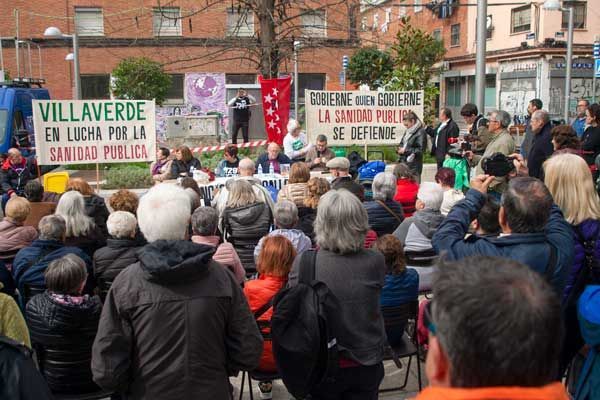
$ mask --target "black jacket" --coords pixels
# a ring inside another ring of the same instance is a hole
[[[542,166],[545,160],[551,156],[554,150],[552,142],[551,130],[553,125],[549,122],[542,127],[541,131],[536,134],[534,134],[529,152],[527,165],[529,170],[529,175],[542,180]]]
[[[385,234],[392,234],[404,219],[403,209],[401,204],[393,200],[386,200],[384,204],[396,215],[391,214],[382,204],[380,201],[370,201],[363,204],[367,212],[370,227],[376,232],[378,237],[380,237]]]
[[[26,347],[4,336],[0,335],[0,399],[21,400],[49,400],[53,398],[46,383],[36,367],[32,357],[32,351]]]
[[[79,248],[85,252],[91,259],[95,251],[102,247],[106,244],[106,238],[104,234],[100,228],[94,225],[92,229],[85,236],[73,237],[67,237],[64,242],[65,246],[70,246]]]
[[[79,305],[71,305],[59,303],[47,291],[33,297],[26,305],[26,319],[30,332],[32,345],[38,356],[41,371],[52,391],[62,393],[83,393],[97,391],[98,387],[93,383],[90,367],[92,351],[92,346],[98,327],[102,305],[98,296],[89,297],[87,301]]]
[[[22,195],[25,186],[28,181],[37,177],[37,170],[34,162],[22,156],[22,162],[18,165],[11,164],[8,158],[5,160],[0,169],[0,186],[3,194],[10,194],[13,192],[17,192],[17,194]]]
[[[108,236],[108,232],[106,223],[109,215],[110,214],[106,206],[104,199],[97,195],[93,194],[89,196],[84,196],[85,211],[87,215],[93,219],[96,225],[102,232],[104,236]]]
[[[252,370],[258,366],[263,347],[262,338],[241,288],[231,272],[212,260],[215,247],[184,241],[166,241],[160,240],[144,246],[139,253],[140,261],[123,270],[115,279],[105,302],[98,332],[93,346],[92,369],[95,382],[105,389],[125,392],[128,400],[143,399],[179,400],[198,399],[231,399],[228,377],[240,370]]]
[[[402,139],[400,143],[400,147],[405,147],[405,152],[399,157],[399,162],[404,162],[414,171],[420,176],[423,165],[423,153],[426,143],[426,132],[425,128],[421,127],[409,136],[408,134],[404,137]],[[412,158],[411,155],[415,155]]]
[[[452,118],[450,119],[444,128],[442,128],[438,135],[437,130],[441,124],[437,128],[432,131],[432,145],[431,154],[435,157],[438,162],[443,161],[448,150],[450,146],[448,143],[448,138],[457,138],[459,135],[459,129],[457,125]],[[437,147],[436,144],[436,136],[438,136],[437,143]]]
[[[269,172],[270,164],[268,156],[268,153],[262,153],[257,159],[256,163],[256,167],[258,170],[258,166],[261,165],[263,173],[267,174]],[[289,157],[288,157],[282,152],[280,152],[277,158],[277,160],[280,165],[283,164],[291,164],[292,162]]]
[[[593,165],[595,161],[596,156],[600,153],[600,126],[595,127],[589,126],[584,132],[582,139],[582,149],[584,153],[583,157],[589,165]]]
[[[225,237],[228,242],[231,242],[238,254],[244,268],[249,272],[255,272],[254,255],[254,249],[262,237],[269,233],[270,228],[273,221],[269,206],[266,203],[258,202],[253,204],[236,208],[226,208],[223,213],[223,224]]]
[[[128,266],[138,261],[138,252],[143,246],[138,239],[108,239],[105,247],[98,249],[93,256],[93,265],[94,275],[101,294],[103,300],[113,281],[120,272]]]
[[[364,193],[364,187],[355,181],[352,177],[348,176],[340,177],[333,180],[331,184],[331,189],[345,189],[349,191],[357,196],[361,202],[364,201],[365,194]]]
[[[309,207],[298,207],[298,222],[295,228],[300,230],[306,235],[310,238],[312,243],[315,244],[314,222],[316,217],[317,210]]]
[[[197,158],[193,157],[188,163],[182,160],[173,160],[171,167],[171,178],[174,179],[183,176],[182,174],[186,174],[185,176],[192,177],[192,172],[189,171],[192,167],[198,170],[202,169],[201,168],[201,162]]]

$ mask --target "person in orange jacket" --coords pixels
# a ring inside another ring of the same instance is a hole
[[[560,303],[558,296],[544,277],[519,262],[503,258],[478,256],[443,265],[437,270],[433,288],[433,299],[425,310],[423,321],[429,332],[429,349],[427,355],[425,370],[430,386],[417,395],[416,400],[569,400],[564,385],[556,381],[559,355],[563,334]]]
[[[277,293],[286,286],[289,273],[296,255],[296,251],[292,243],[284,236],[276,235],[265,237],[262,243],[262,248],[258,256],[257,263],[258,279],[246,281],[244,288],[244,293],[248,301],[251,311],[254,315],[265,340],[258,370],[264,372],[276,372],[277,368],[275,364],[270,337],[270,322],[273,312],[272,301]],[[270,381],[259,382],[261,399],[270,399],[272,386]]]

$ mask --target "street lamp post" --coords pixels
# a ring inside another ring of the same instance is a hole
[[[298,119],[298,97],[299,99],[298,90],[298,52],[301,46],[301,41],[294,41],[293,44],[294,71],[294,115],[297,121]]]
[[[74,71],[75,99],[80,101],[81,97],[81,83],[80,74],[79,53],[79,49],[78,36],[76,32],[70,35],[62,33],[60,29],[56,27],[48,27],[44,32],[44,37],[57,38],[68,38],[72,39],[73,45],[73,63]]]
[[[566,64],[565,87],[565,101],[563,117],[565,123],[569,124],[569,111],[570,101],[571,83],[572,73],[573,51],[573,41],[574,19],[574,11],[572,7],[562,8],[559,0],[547,0],[544,2],[543,9],[550,11],[568,11],[568,30],[567,45]]]
[[[476,39],[477,43],[476,52],[476,64],[475,91],[476,103],[478,110],[485,115],[485,93],[486,71],[486,58],[487,14],[487,0],[477,0],[477,24]]]

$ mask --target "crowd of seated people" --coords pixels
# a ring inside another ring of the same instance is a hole
[[[326,285],[339,304],[340,324],[336,335],[340,361],[334,377],[310,390],[313,398],[344,398],[350,392],[361,398],[375,398],[384,375],[383,363],[387,347],[400,344],[410,323],[387,327],[384,310],[418,300],[422,270],[412,268],[410,256],[420,252],[441,256],[431,289],[433,301],[422,308],[421,326],[428,332],[427,374],[430,385],[417,399],[468,398],[469,393],[550,393],[546,398],[567,399],[559,380],[586,343],[578,323],[579,278],[592,258],[600,258],[600,203],[589,166],[582,157],[555,145],[557,152],[541,165],[544,181],[530,176],[524,159],[515,154],[514,171],[507,176],[499,199],[493,176],[475,175],[464,193],[454,189],[455,171],[440,167],[435,182],[418,183],[406,163],[376,175],[372,184],[373,200],[364,202],[364,188],[351,176],[348,158],[334,157],[325,163],[334,177],[331,183],[324,177],[310,177],[310,167],[299,159],[292,163],[289,183],[281,189],[277,202],[255,176],[255,163],[247,158],[237,159],[237,176],[227,181],[210,203],[200,207],[201,192],[191,175],[194,167],[184,148],[170,169],[179,169],[182,185],[159,184],[140,197],[125,189],[115,193],[106,204],[84,182],[72,179],[53,212],[40,218],[37,227],[22,225],[32,212],[30,203],[39,202],[41,189],[32,185],[30,201],[18,196],[7,201],[5,220],[0,223],[0,238],[21,234],[30,236],[9,249],[16,254],[8,271],[16,292],[0,295],[0,352],[4,335],[33,348],[42,376],[53,393],[107,392],[124,394],[126,398],[181,398],[190,393],[203,398],[231,398],[230,377],[240,371],[277,372],[270,341],[271,299],[284,288],[298,286],[300,271],[309,263],[315,267],[315,278]],[[57,371],[51,362],[58,354],[73,358],[72,371]],[[262,166],[285,164],[279,149],[271,145]],[[553,138],[571,147],[571,133],[562,127]],[[258,385],[263,398],[269,398],[273,382],[262,380]],[[528,335],[541,326],[552,334],[535,336],[535,344]],[[7,278],[0,272],[0,286],[8,286]],[[515,350],[510,341],[528,344]],[[163,158],[156,175],[167,166]]]

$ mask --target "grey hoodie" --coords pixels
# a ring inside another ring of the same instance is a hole
[[[295,229],[276,229],[268,234],[266,237],[261,238],[254,250],[254,257],[255,261],[257,260],[261,250],[264,239],[268,236],[273,236],[278,235],[283,236],[290,240],[292,244],[296,250],[297,254],[310,249],[312,245],[310,238],[304,234],[301,230]]]
[[[444,219],[444,217],[439,210],[434,210],[426,208],[416,212],[412,217],[405,219],[393,233],[404,245],[404,251],[423,251],[432,249],[431,239]]]

